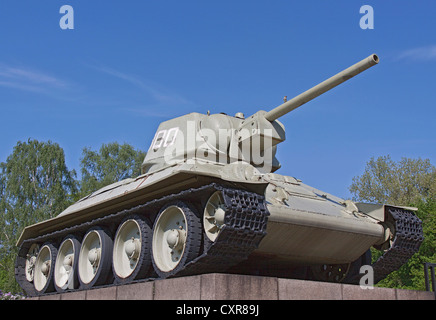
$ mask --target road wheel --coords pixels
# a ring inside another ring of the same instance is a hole
[[[80,286],[81,289],[88,289],[94,286],[105,284],[110,280],[111,272],[113,243],[111,238],[106,230],[100,227],[90,229],[83,239],[80,251],[78,265],[78,271]]]
[[[138,215],[133,215],[124,219],[119,226],[114,239],[112,266],[115,278],[117,283],[126,283],[149,276],[153,269],[151,259],[151,243],[152,233],[151,228],[146,220],[142,217]]]
[[[202,234],[201,222],[199,216],[193,208],[182,202],[179,201],[163,207],[153,225],[152,256],[152,262],[156,272],[160,277],[165,278],[178,272],[183,269],[186,264],[198,256],[200,251]]]

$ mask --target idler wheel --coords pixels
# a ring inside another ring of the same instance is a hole
[[[40,250],[40,245],[35,243],[30,247],[26,256],[25,270],[25,274],[27,281],[32,282],[34,278],[34,274],[35,264],[38,254]]]

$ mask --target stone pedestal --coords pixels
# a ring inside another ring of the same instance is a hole
[[[58,294],[56,293],[34,298],[36,300],[173,300],[280,300],[435,300],[435,295],[431,292],[383,288],[363,289],[356,285],[341,284],[258,276],[213,273],[208,274],[136,283],[125,285],[104,287],[95,289]]]

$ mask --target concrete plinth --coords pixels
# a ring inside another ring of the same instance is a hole
[[[435,295],[431,292],[383,288],[363,289],[356,285],[340,284],[270,277],[212,273],[201,275],[136,283],[125,285],[105,287],[83,291],[69,292],[61,294],[54,294],[33,298],[37,300],[108,300],[435,300]]]

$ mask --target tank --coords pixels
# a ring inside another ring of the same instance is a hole
[[[378,63],[378,56],[373,54],[305,92],[267,112],[261,110],[248,117],[239,112],[234,115],[192,113],[160,123],[142,165],[142,175],[121,181],[103,188],[79,200],[54,218],[26,227],[22,232],[17,244],[19,248],[15,269],[16,280],[28,295],[42,295],[51,292],[63,292],[166,278],[214,272],[222,272],[277,276],[336,282],[359,283],[361,265],[371,265],[375,284],[401,266],[418,250],[423,238],[421,222],[414,213],[417,209],[384,204],[357,203],[340,198],[305,184],[300,179],[275,173],[281,166],[276,154],[278,144],[285,141],[285,129],[279,118]],[[370,253],[371,246],[383,251],[382,256],[372,265]]]

